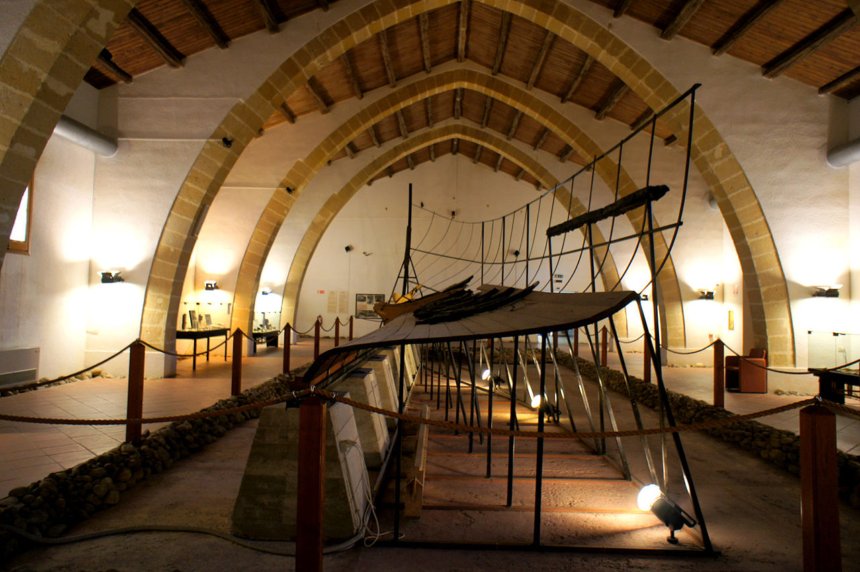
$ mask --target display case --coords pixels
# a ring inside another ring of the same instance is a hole
[[[860,334],[851,334],[835,332],[828,332],[808,331],[808,368],[813,369],[834,368],[851,362],[860,358]],[[851,368],[856,369],[856,364]]]

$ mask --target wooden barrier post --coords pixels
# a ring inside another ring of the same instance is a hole
[[[558,331],[554,331],[556,332],[553,332],[553,352],[557,354],[558,350]]]
[[[139,340],[132,343],[130,349],[128,383],[127,410],[127,419],[141,419],[143,415],[143,395],[145,360],[145,347]],[[142,433],[142,427],[140,423],[126,425],[126,442],[136,443],[141,441]]]
[[[575,328],[577,329],[574,329],[573,344],[574,357],[578,357],[579,355],[579,328]]]
[[[349,333],[348,337],[349,341],[352,341],[354,337],[354,316],[350,316],[349,321]]]
[[[651,356],[647,337],[643,337],[643,381],[647,383],[651,383]]]
[[[326,404],[318,395],[311,395],[301,403],[299,417],[297,504],[296,569],[306,572],[319,572],[323,570],[324,490],[325,471]]]
[[[242,349],[243,333],[241,329],[237,328],[233,335],[232,377],[231,384],[231,396],[238,396],[241,392],[242,364]]]
[[[714,374],[714,406],[724,408],[725,394],[724,386],[725,386],[724,368],[725,364],[724,357],[724,344],[721,339],[717,339],[713,346]]]
[[[608,362],[608,330],[605,326],[602,328],[601,339],[601,366],[606,367]]]
[[[339,317],[337,317],[335,322],[334,335],[334,347],[338,347],[339,345],[340,333],[340,322]]]
[[[314,325],[314,360],[318,359],[320,352],[320,344],[321,324],[322,319],[320,315],[317,319]]]
[[[291,347],[292,329],[290,324],[288,323],[284,331],[285,336],[284,339],[283,366],[283,373],[285,374],[289,373],[291,366]]]
[[[803,572],[841,572],[842,566],[839,514],[838,483],[838,471],[836,449],[836,425],[834,413],[819,405],[807,406],[800,411],[800,430],[801,446],[800,459],[801,481],[801,507],[803,550]]]

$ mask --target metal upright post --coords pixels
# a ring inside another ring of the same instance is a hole
[[[481,225],[481,284],[485,283],[484,282],[484,273],[485,251],[485,222],[482,222]]]
[[[507,498],[506,506],[511,508],[513,497],[513,485],[515,450],[515,436],[509,436],[508,459]],[[518,361],[515,357],[513,360],[513,371],[511,384],[509,430],[515,430],[516,420],[517,388],[517,381],[518,373],[517,369]],[[518,353],[518,336],[514,336],[513,342],[514,354]],[[501,338],[500,339],[500,351],[502,351]]]
[[[525,287],[529,287],[529,266],[531,245],[530,238],[530,203],[526,205],[526,258],[525,281]]]
[[[544,442],[544,438],[538,438],[537,443],[537,457],[535,491],[534,526],[534,533],[533,546],[540,546],[541,542],[541,516],[542,494],[542,476],[543,462]],[[541,368],[540,388],[541,402],[538,413],[538,433],[544,432],[544,416],[546,395],[546,367]],[[546,349],[546,331],[541,336],[541,350],[542,356]]]
[[[502,233],[501,264],[501,285],[504,286],[505,268],[505,262],[506,250],[505,239],[506,217],[503,216],[502,221]]]

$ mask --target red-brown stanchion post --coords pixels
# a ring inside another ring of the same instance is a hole
[[[724,364],[724,344],[721,339],[717,339],[713,345],[714,373],[714,406],[724,408],[725,394],[724,385],[725,387]]]
[[[299,415],[299,430],[297,504],[296,569],[308,572],[318,572],[323,570],[324,489],[325,477],[325,462],[326,404],[319,396],[311,395],[301,403]]]
[[[284,331],[285,336],[284,339],[283,366],[283,373],[285,374],[289,373],[291,366],[291,350],[292,328],[288,322]]]
[[[242,330],[238,328],[233,335],[232,377],[231,386],[231,396],[238,396],[241,392],[242,362],[241,364],[243,349],[242,351],[243,334]]]
[[[320,340],[322,319],[320,315],[317,319],[314,326],[315,333],[314,334],[314,357],[315,361],[319,356],[320,352]]]
[[[334,335],[334,347],[338,347],[339,346],[340,334],[340,322],[339,317],[337,317],[335,322]]]
[[[647,383],[651,383],[651,356],[647,337],[643,337],[643,381]]]
[[[608,362],[608,330],[605,326],[602,328],[601,339],[601,366],[606,367]]]
[[[127,419],[141,419],[143,415],[143,400],[145,357],[145,346],[139,341],[135,341],[130,347],[127,406]],[[142,435],[142,427],[140,423],[126,425],[126,442],[133,443],[140,442]]]
[[[574,330],[573,343],[573,348],[574,356],[577,357],[579,356],[579,328],[575,328]]]
[[[348,337],[349,341],[352,341],[354,337],[354,316],[350,316],[349,321],[349,335]]]
[[[801,482],[801,507],[803,550],[803,572],[841,572],[842,566],[839,514],[838,483],[838,471],[836,449],[836,425],[834,413],[820,405],[807,406],[800,411],[800,431],[801,445],[800,460]]]

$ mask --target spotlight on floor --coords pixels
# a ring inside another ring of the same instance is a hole
[[[481,379],[485,381],[486,381],[490,379],[492,375],[490,369],[486,369],[482,372]]]
[[[533,409],[537,409],[540,407],[542,400],[542,396],[540,395],[536,395],[532,398],[531,402],[531,406]]]
[[[670,535],[666,540],[672,544],[677,544],[678,540],[675,536],[675,531],[682,529],[685,525],[692,528],[696,525],[696,521],[679,506],[666,496],[656,484],[649,484],[641,489],[637,498],[637,503],[640,510],[653,512],[670,530]]]

